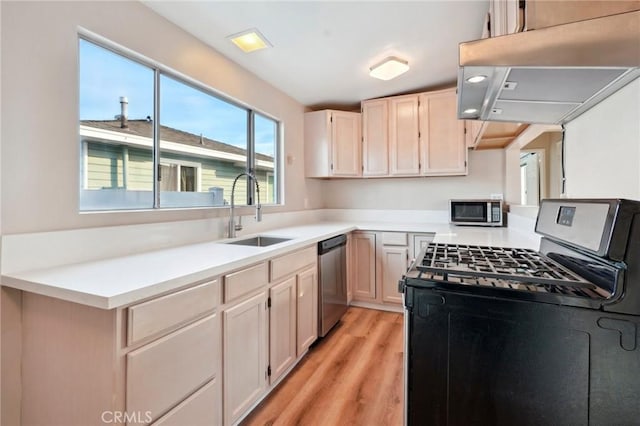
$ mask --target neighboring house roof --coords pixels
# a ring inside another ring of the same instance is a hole
[[[193,146],[201,147],[223,152],[245,156],[247,150],[232,145],[210,139],[169,127],[160,125],[161,140],[168,141]],[[153,130],[152,121],[144,120],[128,120],[128,128],[121,128],[121,124],[120,120],[81,120],[81,125],[89,127],[143,137],[151,138]],[[256,153],[255,155],[256,159],[273,162],[273,157],[264,154]]]

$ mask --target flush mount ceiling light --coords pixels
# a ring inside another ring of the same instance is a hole
[[[370,68],[370,76],[383,80],[390,80],[404,73],[409,70],[408,62],[399,58],[391,56],[392,57],[388,57],[381,62],[374,66]]]
[[[477,75],[469,78],[466,81],[470,83],[479,83],[483,81],[488,77],[484,75]]]
[[[267,48],[272,46],[264,36],[257,29],[253,28],[236,34],[231,35],[227,37],[230,40],[238,47],[243,51],[247,53],[262,49]]]

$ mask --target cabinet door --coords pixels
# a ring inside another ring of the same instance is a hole
[[[361,139],[360,134],[361,130],[360,114],[340,111],[334,111],[331,113],[332,137],[331,172],[332,176],[357,176],[361,175],[361,155],[360,144]]]
[[[395,97],[389,99],[389,145],[390,175],[398,176],[416,175],[420,174],[419,144],[418,95]]]
[[[298,274],[297,279],[297,355],[301,356],[317,338],[318,328],[318,292],[317,271],[315,266]]]
[[[354,275],[353,246],[353,233],[349,233],[347,236],[346,255],[346,264],[347,272],[346,270],[347,290],[347,304],[349,305],[353,298]]]
[[[153,420],[158,418],[216,376],[218,343],[217,339],[219,323],[217,316],[213,314],[142,347],[130,352],[126,356],[126,410],[132,413],[148,413]]]
[[[402,303],[402,293],[398,292],[398,283],[406,271],[408,264],[408,247],[391,247],[383,246],[382,251],[382,283],[381,287],[382,295],[382,301],[390,303]]]
[[[363,176],[385,176],[389,174],[388,165],[388,101],[385,99],[371,100],[362,102],[362,142]]]
[[[221,411],[219,403],[221,399],[219,391],[219,379],[214,379],[170,411],[166,415],[154,422],[152,426],[162,426],[209,425],[221,423]]]
[[[357,232],[353,234],[353,248],[351,260],[352,264],[354,281],[352,291],[355,300],[374,301],[376,298],[376,255],[375,251],[376,241],[376,237],[375,233],[363,232]]]
[[[457,102],[455,89],[420,95],[420,120],[422,173],[426,175],[461,175],[466,174],[467,170],[466,166],[467,152],[464,134],[464,120],[457,120]]]
[[[305,177],[329,177],[331,173],[331,112],[326,110],[308,112],[304,114],[304,145]]]
[[[472,148],[478,145],[478,144],[482,138],[482,134],[485,130],[484,121],[472,120],[465,120],[465,136],[466,144],[467,148]]]
[[[413,236],[413,243],[412,258],[414,259],[418,256],[419,252],[425,248],[433,239],[433,235],[422,235],[418,234]]]
[[[519,8],[519,0],[491,0],[489,10],[491,17],[491,37],[501,36],[515,33],[521,31],[524,25],[523,20],[524,17],[523,10]]]
[[[267,368],[267,324],[266,293],[262,292],[232,307],[224,312],[224,332],[223,336],[224,356],[223,366],[224,371],[223,392],[225,425],[231,425],[258,399],[262,396],[266,388]]]
[[[295,360],[296,356],[296,277],[294,276],[272,287],[269,291],[270,302],[271,301],[269,330],[270,350],[269,364],[271,368],[270,384],[276,382],[280,377],[292,364]]]

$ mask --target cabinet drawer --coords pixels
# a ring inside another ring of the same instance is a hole
[[[271,274],[270,279],[272,282],[287,276],[304,267],[311,264],[315,264],[317,261],[317,248],[315,245],[296,252],[279,257],[270,261],[271,263]]]
[[[381,232],[381,240],[383,245],[387,245],[406,246],[408,245],[408,233],[392,232]]]
[[[153,424],[153,426],[183,426],[187,425],[194,426],[207,426],[221,423],[221,415],[219,402],[220,398],[218,391],[218,381],[217,379],[210,382],[192,395]]]
[[[170,328],[184,323],[214,309],[219,304],[219,284],[217,279],[213,281],[154,299],[128,308],[127,335],[127,341],[129,345],[148,337],[152,336]]]
[[[224,298],[225,304],[231,300],[248,293],[261,287],[268,283],[268,267],[266,262],[264,262],[254,266],[229,274],[224,277]]]
[[[153,420],[158,418],[210,380],[216,377],[220,345],[219,338],[219,318],[214,314],[127,354],[126,393],[126,412],[149,412]]]

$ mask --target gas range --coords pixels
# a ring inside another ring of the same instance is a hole
[[[432,243],[423,249],[401,281],[405,311],[405,397],[407,425],[454,425],[477,424],[505,425],[576,424],[584,425],[635,424],[640,417],[640,278],[640,202],[629,200],[542,200],[535,231],[543,236],[539,250]]]
[[[612,295],[607,289],[601,288],[559,263],[539,252],[530,249],[430,243],[420,254],[412,269],[407,273],[407,277],[433,282],[457,285],[474,286],[530,292],[543,293],[600,300],[608,299]]]

